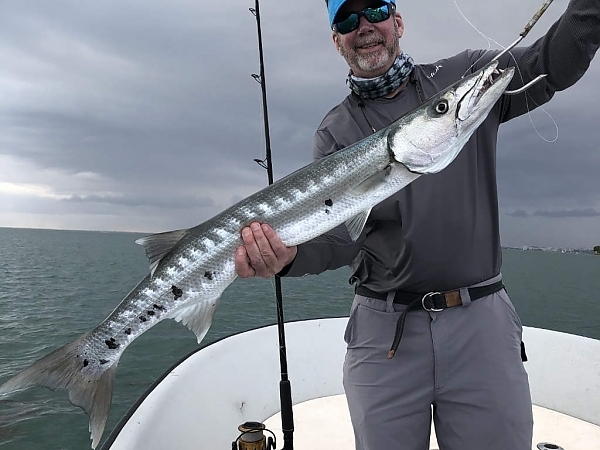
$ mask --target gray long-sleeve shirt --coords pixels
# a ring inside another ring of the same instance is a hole
[[[402,190],[373,208],[361,237],[353,243],[343,226],[323,236],[299,246],[296,260],[284,270],[286,276],[313,274],[350,265],[353,272],[351,281],[378,292],[397,290],[416,292],[456,289],[491,278],[500,272],[501,262],[496,175],[496,139],[499,125],[550,100],[555,92],[568,88],[583,75],[600,44],[600,0],[572,0],[564,14],[549,30],[547,34],[529,47],[515,49],[512,53],[517,61],[507,54],[500,59],[500,67],[517,65],[520,71],[516,73],[508,89],[516,89],[541,74],[549,74],[546,78],[528,90],[527,95],[503,96],[454,161],[440,173],[421,177]],[[372,133],[371,126],[378,130],[388,125],[468,73],[481,68],[499,52],[467,50],[452,57],[429,64],[415,66],[408,85],[391,99],[360,100],[353,93],[327,114],[315,134],[313,152],[316,160],[348,146]]]

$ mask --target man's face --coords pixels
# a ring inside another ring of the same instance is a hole
[[[365,78],[372,78],[383,74],[390,68],[400,51],[399,39],[402,35],[404,27],[401,15],[397,13],[388,19],[378,23],[370,23],[365,17],[361,16],[358,28],[346,34],[340,34],[334,31],[333,36],[334,43],[338,51],[344,58],[355,76]],[[349,0],[342,7],[338,13],[337,18],[346,17],[349,13],[361,11],[365,8],[380,6],[382,3],[372,0]]]

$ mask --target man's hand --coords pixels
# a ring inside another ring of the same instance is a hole
[[[278,273],[287,265],[293,261],[297,253],[297,246],[286,247],[276,233],[269,225],[252,222],[249,227],[243,228],[241,234],[244,245],[239,247],[236,252],[235,259],[235,265],[236,271],[239,277],[244,278],[258,276],[267,278]]]

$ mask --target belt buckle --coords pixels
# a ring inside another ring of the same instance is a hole
[[[435,295],[441,295],[441,292],[429,292],[423,296],[421,301],[423,309],[426,311],[431,312],[440,312],[444,310],[442,309],[434,308],[433,305],[433,300],[432,302],[432,306],[433,307],[429,308],[425,305],[425,302],[427,298],[431,298]]]

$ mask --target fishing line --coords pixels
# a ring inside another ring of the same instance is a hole
[[[552,143],[557,141],[559,136],[559,128],[557,123],[551,115],[540,105],[535,102],[534,99],[525,92],[525,100],[527,109],[527,113],[531,126],[540,138],[547,143]],[[555,137],[551,139],[545,138],[540,132],[533,121],[532,110],[529,103],[530,101],[535,105],[536,109],[540,111],[546,115],[554,125],[555,129]],[[456,9],[461,16],[479,35],[487,41],[488,46],[486,52],[491,50],[491,43],[493,43],[505,51],[506,47],[485,34],[480,30],[469,20],[460,7],[457,0],[453,0],[453,3]],[[515,67],[523,85],[525,85],[524,78],[516,59],[512,52],[508,50],[508,52],[514,63]],[[483,58],[483,54],[467,69],[463,75],[463,77]]]
[[[260,136],[260,142],[262,148],[266,147],[266,139],[264,127],[261,126],[265,112],[263,107],[262,102],[259,102],[258,110],[259,112],[257,116],[259,122]],[[256,158],[253,160],[261,166],[261,167],[266,168],[264,164],[266,163],[265,159]],[[260,85],[261,82],[259,74],[251,74],[252,78]]]
[[[452,0],[458,12],[465,21],[482,37],[487,41],[488,45],[487,51],[491,50],[491,42],[493,42],[497,45],[501,47],[501,45],[486,35],[475,26],[467,17],[462,10],[458,4],[457,0]],[[470,71],[475,64],[481,59],[481,57],[476,61],[475,61],[471,67],[467,70],[463,76],[464,77],[468,71]]]

